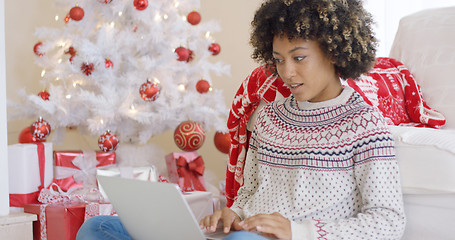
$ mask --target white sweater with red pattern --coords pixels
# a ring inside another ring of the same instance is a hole
[[[251,138],[244,170],[244,184],[239,190],[232,208],[242,219],[261,213],[279,212],[291,221],[292,239],[400,239],[404,231],[405,221],[398,165],[395,156],[394,141],[380,113],[364,102],[361,96],[349,87],[345,87],[341,94],[333,99],[319,103],[297,102],[292,96],[283,100],[271,103],[260,111]]]

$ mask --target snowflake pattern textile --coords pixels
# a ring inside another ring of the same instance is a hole
[[[438,128],[445,124],[445,118],[438,112],[428,107],[423,98],[421,90],[414,77],[404,65],[404,64],[392,58],[378,58],[376,64],[367,75],[362,75],[358,80],[348,79],[347,84],[359,92],[367,103],[377,108],[385,118],[389,125],[404,125],[422,127],[431,127]]]

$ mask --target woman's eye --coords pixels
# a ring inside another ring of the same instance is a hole
[[[296,62],[297,61],[301,61],[307,57],[303,56],[297,56],[299,57],[295,57]]]
[[[277,63],[281,63],[283,60],[275,58],[274,57],[273,62]]]

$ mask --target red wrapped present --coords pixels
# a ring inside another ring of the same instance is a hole
[[[85,208],[85,204],[81,203],[58,203],[56,204],[26,204],[24,207],[24,212],[36,214],[38,215],[38,220],[33,223],[34,240],[75,240],[78,231],[84,221]]]
[[[204,179],[203,175],[205,167],[202,157],[197,154],[197,152],[184,152],[178,153],[174,152],[165,156],[168,173],[169,181],[173,183],[177,183],[183,191],[206,191]]]
[[[108,203],[90,203],[86,205],[85,212],[85,221],[94,216],[103,215],[117,215],[115,210],[114,209],[112,204]]]
[[[64,192],[72,188],[84,186],[91,187],[96,186],[96,172],[97,168],[108,168],[114,166],[116,157],[115,152],[110,153],[102,152],[89,151],[83,150],[85,151],[54,151],[55,167],[55,173],[54,171],[55,178],[54,182],[58,184]]]
[[[41,189],[50,185],[53,178],[52,143],[38,143],[34,144],[14,144],[8,146],[9,190],[10,206],[15,207],[22,207],[28,203],[38,203],[37,198]]]

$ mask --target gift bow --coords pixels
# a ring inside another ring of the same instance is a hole
[[[63,191],[57,183],[53,182],[48,188],[43,188],[39,194],[38,201],[44,204],[66,203],[69,202],[101,202],[101,194],[97,188],[91,187],[75,187],[68,190],[67,192]]]
[[[199,156],[194,160],[188,163],[188,161],[181,155],[176,162],[178,175],[183,178],[184,182],[184,191],[192,191],[196,190],[200,191],[204,191],[206,190],[203,184],[199,181],[199,176],[203,176],[204,170],[205,169],[204,162],[201,156]]]
[[[64,192],[56,183],[52,183],[48,188],[43,188],[40,192],[38,199],[38,201],[45,204],[56,203],[63,203],[71,201],[78,200],[80,201],[80,197],[78,196],[71,195],[72,189],[67,192]],[[58,190],[54,190],[54,186],[56,189]]]
[[[80,183],[86,186],[96,186],[96,167],[99,162],[97,161],[96,156],[96,152],[88,150],[83,150],[83,153],[74,158],[72,162],[78,169],[66,167],[58,166],[55,167],[55,179],[62,179],[73,176],[75,182]]]

